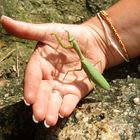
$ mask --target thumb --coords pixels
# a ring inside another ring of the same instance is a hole
[[[14,20],[6,16],[2,16],[1,19],[1,23],[4,29],[9,33],[20,38],[28,39],[32,40],[41,41],[45,38],[46,32],[45,28],[43,28],[45,27],[38,24],[35,24],[23,22]]]

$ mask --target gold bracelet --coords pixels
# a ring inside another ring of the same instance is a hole
[[[116,29],[113,25],[110,19],[109,18],[107,13],[103,10],[101,11],[100,11],[97,15],[99,19],[100,19],[105,30],[108,35],[109,39],[110,38],[108,32],[106,28],[106,24],[105,26],[104,21],[105,21],[113,33],[119,44],[122,50],[119,51],[118,47],[114,42],[110,44],[114,45],[113,46],[121,55],[125,60],[125,61],[129,62],[129,57],[128,52],[125,45],[124,44],[121,38]],[[115,48],[114,46],[115,44]]]

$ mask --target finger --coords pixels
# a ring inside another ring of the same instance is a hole
[[[68,94],[64,96],[62,104],[60,110],[60,116],[62,117],[66,117],[70,115],[73,111],[77,105],[80,100],[81,99],[77,96],[72,94]]]
[[[52,90],[50,86],[47,81],[42,81],[39,88],[37,95],[36,101],[33,105],[33,113],[34,117],[33,117],[35,122],[41,121],[44,120],[47,110],[48,102],[48,98],[50,94],[52,91]]]
[[[42,38],[46,38],[45,37],[46,32],[43,26],[38,26],[38,24],[34,24],[30,23],[22,22],[14,20],[6,16],[2,16],[1,19],[1,23],[5,30],[10,33],[16,36],[21,38],[35,40],[40,41],[44,39]]]
[[[62,98],[59,92],[57,91],[53,91],[53,92],[50,96],[48,104],[48,108],[47,113],[45,118],[46,120],[45,119],[44,123],[46,127],[53,126],[57,123],[58,119],[59,110],[62,102]]]
[[[37,24],[30,23],[18,21],[12,19],[6,16],[2,16],[0,21],[5,30],[10,33],[18,37],[26,39],[34,40],[42,42],[45,42],[47,37],[47,40],[51,40],[52,36],[51,34],[54,32],[58,32],[59,34],[63,34],[65,30],[71,30],[71,26],[70,26],[66,24],[53,23]]]
[[[29,61],[29,62],[26,68],[24,80],[24,97],[25,101],[29,104],[33,104],[34,103],[36,99],[36,95],[38,91],[40,83],[41,83],[42,77],[42,71],[40,65],[40,61],[39,61],[40,59],[38,55],[34,54],[33,54]]]

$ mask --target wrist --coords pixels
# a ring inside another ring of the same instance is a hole
[[[94,17],[83,23],[83,25],[88,26],[93,30],[94,30],[94,32],[96,31],[100,38],[100,41],[103,43],[99,43],[99,47],[102,51],[104,54],[106,61],[105,59],[106,63],[106,68],[108,68],[118,64],[122,63],[124,60],[116,50],[114,50],[114,48],[108,44],[104,30],[103,26],[102,25],[97,16]]]
[[[128,52],[129,58],[133,58],[139,56],[140,54],[140,46],[139,48],[140,40],[140,9],[139,7],[140,1],[134,0],[123,0],[119,1],[114,5],[113,6],[106,10],[109,16],[109,19],[111,19],[112,23],[117,30],[122,40],[125,45]],[[107,44],[105,49],[108,50],[105,52],[109,61],[107,67],[112,67],[110,66],[116,65],[124,61],[123,59],[117,51],[113,50],[113,48],[108,48],[108,46]],[[97,28],[101,29],[102,32],[104,32],[104,30],[100,22],[97,17],[94,17],[84,23],[82,23],[91,27],[93,26],[91,25],[97,26]],[[105,41],[105,34],[101,35],[102,39]],[[111,52],[112,54],[112,55],[110,54]]]

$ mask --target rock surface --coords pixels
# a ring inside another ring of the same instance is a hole
[[[42,122],[38,124],[34,124],[32,120],[32,115],[31,108],[25,106],[22,100],[22,84],[24,68],[29,57],[34,48],[33,46],[36,42],[27,41],[13,37],[8,34],[0,27],[0,67],[0,140],[14,140],[18,139],[23,140],[62,140],[140,140],[140,58],[136,58],[127,64],[125,63],[109,70],[105,72],[105,75],[110,82],[111,86],[111,90],[108,92],[98,88],[90,94],[90,95],[80,102],[73,114],[68,118],[60,119],[57,125],[49,129],[45,128]],[[113,4],[114,0],[103,0],[105,1],[97,0],[57,0],[0,0],[0,15],[7,15],[15,19],[31,22],[41,23],[48,22],[78,23],[82,22],[94,15],[97,12]]]

